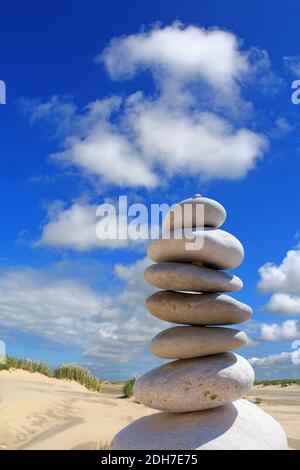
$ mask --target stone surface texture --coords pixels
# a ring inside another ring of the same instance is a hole
[[[242,263],[244,256],[244,250],[239,240],[232,235],[222,230],[194,230],[186,231],[187,237],[179,239],[174,238],[153,240],[148,247],[148,255],[151,260],[155,262],[163,262],[167,261],[174,262],[187,262],[200,264],[217,269],[232,269],[238,266]],[[182,231],[177,235],[182,237]]]
[[[163,231],[166,232],[176,229],[187,228],[192,228],[197,226],[196,211],[191,206],[200,205],[203,210],[204,222],[205,227],[219,228],[225,221],[226,217],[226,209],[219,203],[209,198],[201,197],[197,197],[195,198],[190,198],[186,199],[172,207],[170,212],[166,216],[163,221]],[[188,209],[184,210],[186,206]]]
[[[254,372],[250,364],[245,359],[238,355],[230,353],[223,353],[210,356],[169,362],[145,373],[138,377],[134,387],[134,395],[137,400],[145,405],[158,410],[172,412],[189,412],[218,407],[241,398],[251,390],[254,382]]]
[[[167,291],[166,290],[156,292],[147,299],[145,303],[146,307],[151,314],[162,320],[174,323],[178,323],[194,325],[229,325],[241,323],[246,321],[252,316],[252,309],[247,305],[227,295],[215,293],[207,294],[195,294]]]
[[[287,440],[284,432],[279,424],[269,415],[253,404],[245,400],[240,400],[230,404],[213,409],[191,413],[157,413],[141,418],[119,432],[115,437],[111,445],[114,450],[199,450],[287,450]]]
[[[217,271],[209,268],[185,263],[162,262],[152,265],[145,270],[145,278],[147,282],[158,288],[162,289],[178,291],[215,292],[232,292],[240,290],[243,286],[241,279],[234,275],[221,271]]]
[[[170,359],[185,359],[199,357],[216,354],[227,351],[239,348],[247,344],[247,337],[245,333],[236,329],[219,327],[183,326],[179,326],[164,330],[153,338],[150,345],[150,349],[153,354],[161,358]]]

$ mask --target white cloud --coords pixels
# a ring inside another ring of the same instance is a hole
[[[292,294],[300,294],[300,250],[290,250],[279,266],[273,263],[267,263],[258,270],[261,278],[258,284],[258,287],[261,292],[282,292]]]
[[[258,341],[255,339],[251,337],[250,338],[247,334],[247,342],[246,347],[251,347],[249,348],[255,347],[259,345],[259,341]]]
[[[268,95],[273,95],[277,93],[282,86],[284,82],[272,69],[271,65],[271,61],[267,51],[260,49],[256,47],[252,47],[247,54],[247,58],[250,65],[250,69],[249,80],[250,81],[249,85],[254,85],[258,87],[260,92],[264,93]]]
[[[218,29],[207,30],[194,26],[181,26],[178,22],[164,28],[157,27],[148,32],[132,35],[125,37],[114,39],[99,58],[103,60],[112,78],[132,78],[139,69],[151,69],[159,81],[172,79],[181,82],[191,82],[202,79],[209,85],[218,90],[221,88],[227,92],[237,86],[241,76],[249,71],[249,65],[246,54],[240,51],[238,39],[232,33]]]
[[[300,56],[285,56],[283,59],[284,65],[287,70],[292,73],[295,77],[300,78]]]
[[[147,313],[144,307],[144,298],[153,290],[142,281],[142,272],[149,261],[142,260],[133,265],[116,267],[112,287],[118,282],[120,286],[111,291],[106,284],[97,289],[81,279],[74,277],[80,268],[78,262],[73,268],[73,277],[71,266],[67,267],[68,276],[65,269],[54,267],[46,270],[26,267],[21,267],[2,270],[0,278],[0,323],[3,330],[20,331],[34,334],[68,348],[75,347],[80,349],[84,357],[90,358],[107,371],[112,364],[116,370],[117,364],[133,361],[132,370],[141,367],[145,348],[151,337],[163,328],[163,324]],[[139,293],[141,297],[137,303],[132,303],[130,295]]]
[[[45,246],[67,248],[72,248],[78,250],[84,250],[99,246],[101,246],[101,242],[96,235],[96,205],[89,205],[85,203],[75,202],[68,208],[59,207],[59,210],[52,211],[53,204],[49,208],[48,215],[48,219],[50,219],[43,228],[41,238],[35,245],[38,246]]]
[[[287,252],[286,256],[280,264],[268,263],[264,264],[259,270],[260,279],[258,283],[258,289],[264,293],[274,293],[264,307],[264,311],[286,315],[293,315],[300,314],[300,249],[295,249]]]
[[[141,186],[141,181],[143,186],[152,187],[157,184],[157,177],[142,159],[126,134],[123,135],[119,128],[110,122],[110,119],[114,117],[114,113],[119,112],[123,101],[118,96],[106,99],[94,101],[87,106],[83,114],[78,114],[74,113],[73,117],[74,127],[72,121],[66,131],[64,143],[65,150],[52,155],[53,160],[60,163],[74,165],[80,168],[89,175],[93,175],[100,176],[106,183],[122,186]]]
[[[252,106],[242,99],[242,84],[255,83],[255,76],[259,73],[265,77],[270,66],[268,57],[265,51],[256,50],[256,54],[241,49],[241,43],[234,34],[216,28],[211,30],[193,26],[185,26],[175,23],[167,27],[156,27],[148,32],[113,39],[100,56],[112,78],[132,78],[141,70],[149,71],[153,75],[156,88],[154,92],[146,96],[139,91],[128,97],[112,97],[90,103],[83,112],[77,112],[75,107],[69,108],[63,100],[63,111],[59,110],[57,98],[49,103],[32,103],[34,121],[49,116],[58,121],[56,115],[63,116],[64,137],[62,143],[62,150],[51,156],[55,162],[79,168],[85,175],[95,177],[108,184],[123,186],[155,188],[175,175],[181,174],[210,179],[216,178],[237,179],[243,178],[256,164],[267,149],[267,138],[241,125],[239,119],[235,124],[233,115]]]
[[[300,363],[300,350],[290,352],[281,352],[281,353],[259,358],[255,357],[249,359],[250,364],[255,367],[262,368],[281,367],[286,368],[291,372],[291,366],[296,365]]]
[[[287,320],[280,324],[275,323],[271,324],[262,324],[260,328],[261,330],[261,339],[268,342],[284,341],[300,339],[300,321],[292,320]]]
[[[44,246],[66,249],[72,249],[78,251],[83,251],[101,248],[115,249],[120,248],[131,248],[143,244],[148,237],[148,225],[146,222],[137,227],[144,237],[135,240],[128,237],[128,239],[122,239],[118,237],[118,230],[123,231],[127,230],[126,222],[123,218],[115,217],[113,214],[104,216],[108,227],[107,238],[100,239],[97,235],[97,225],[101,219],[96,215],[97,205],[81,201],[76,201],[69,207],[65,208],[61,201],[56,201],[48,207],[47,220],[43,226],[40,238],[34,245],[35,247]]]
[[[153,289],[144,281],[144,272],[147,267],[152,263],[148,258],[144,258],[130,266],[119,264],[115,264],[115,273],[117,277],[124,281],[128,288],[123,290],[119,297],[120,301],[129,307],[135,308],[135,306],[140,305],[144,305],[145,300]]]
[[[112,320],[120,315],[120,311],[112,305],[111,298],[107,295],[99,295],[87,286],[75,279],[69,278],[56,278],[46,271],[24,267],[1,271],[0,288],[0,314],[1,324],[6,327],[26,331],[32,331],[53,341],[66,342],[71,339],[73,344],[81,344],[83,337],[92,332],[98,322]],[[83,335],[75,333],[80,323]]]
[[[274,313],[278,313],[284,315],[300,315],[300,296],[293,295],[282,293],[274,293],[271,297],[267,304],[264,306],[264,310],[268,312]]]
[[[267,148],[267,141],[265,137],[245,128],[236,129],[229,121],[214,113],[202,112],[192,114],[188,108],[172,109],[159,99],[155,102],[139,95],[134,97],[134,105],[130,99],[123,102],[123,116],[121,122],[113,124],[97,120],[90,127],[87,135],[83,138],[71,135],[66,140],[67,149],[54,155],[53,159],[57,162],[75,165],[88,174],[99,176],[107,183],[123,186],[144,186],[152,188],[162,183],[154,168],[159,168],[163,173],[166,180],[179,173],[199,175],[206,179],[215,178],[238,179],[244,177],[251,170]],[[84,116],[89,120],[89,115]]]
[[[242,42],[231,32],[217,28],[207,29],[191,25],[187,26],[175,21],[172,25],[165,27],[155,27],[149,31],[113,39],[97,60],[104,63],[112,79],[129,79],[134,77],[139,71],[150,70],[160,87],[167,93],[167,88],[171,88],[172,92],[186,84],[197,83],[199,87],[202,81],[218,95],[218,99],[222,99],[226,102],[230,95],[236,98],[243,83],[254,78],[259,79],[260,83],[265,88],[278,85],[279,80],[271,70],[271,64],[270,59],[266,51],[254,47],[246,51],[241,48]]]
[[[255,167],[256,162],[262,155],[266,147],[266,141],[264,137],[245,128],[235,129],[228,121],[213,113],[204,112],[193,115],[180,110],[170,110],[160,103],[153,104],[142,102],[140,106],[136,105],[133,117],[130,111],[128,119],[134,130],[138,145],[147,160],[159,165],[169,177],[178,173],[201,174],[203,178],[228,179],[236,179],[243,178],[249,170]]]
[[[53,159],[60,163],[75,165],[83,170],[89,175],[95,175],[101,177],[106,183],[118,186],[145,186],[149,188],[156,186],[158,182],[156,176],[152,170],[140,157],[137,151],[131,144],[129,140],[115,129],[108,128],[108,123],[98,123],[94,129],[91,128],[89,133],[83,140],[74,135],[68,138],[68,150],[53,155]]]
[[[19,102],[20,106],[24,113],[30,116],[30,124],[36,124],[41,122],[46,124],[48,132],[52,133],[52,137],[63,137],[68,130],[73,126],[76,126],[74,118],[77,114],[78,110],[71,97],[67,96],[63,97],[54,95],[47,101],[42,103],[39,99],[20,99]]]

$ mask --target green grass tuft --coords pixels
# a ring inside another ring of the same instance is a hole
[[[259,397],[255,397],[255,401],[254,399],[255,404],[257,404],[258,405],[263,403],[265,401],[263,399]]]
[[[107,442],[103,442],[101,441],[98,447],[98,444],[97,446],[97,450],[110,450],[111,443]]]
[[[6,361],[4,364],[0,364],[0,370],[8,370],[12,368],[16,369],[20,369],[28,371],[32,373],[36,372],[50,377],[52,375],[50,367],[44,362],[40,361],[36,361],[29,359],[25,359],[20,357],[16,357],[7,355],[6,357]]]
[[[92,375],[88,370],[78,366],[71,364],[66,364],[58,367],[54,372],[54,377],[60,379],[74,380],[84,386],[88,389],[94,391],[101,392],[101,381],[97,378]]]
[[[278,385],[282,387],[285,387],[289,385],[300,385],[300,379],[279,379],[277,380],[267,380],[255,381],[255,385],[262,385],[266,386],[271,385]]]
[[[128,398],[132,396],[133,396],[133,392],[134,384],[136,379],[134,378],[130,378],[124,385],[124,392],[126,397]]]

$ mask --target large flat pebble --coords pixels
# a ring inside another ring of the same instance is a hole
[[[113,438],[112,445],[112,450],[287,450],[287,438],[279,423],[255,405],[245,400],[239,400],[234,403],[210,410],[191,413],[158,413],[140,418],[123,429]]]
[[[148,297],[145,303],[146,307],[151,314],[162,320],[173,323],[178,323],[196,325],[225,325],[241,323],[246,321],[252,316],[252,309],[247,305],[225,294],[196,294],[167,291],[159,291]]]
[[[150,345],[150,349],[153,354],[161,358],[168,359],[185,359],[205,356],[220,353],[237,349],[247,344],[247,335],[242,331],[230,328],[214,327],[188,326],[179,326],[177,327],[169,328],[161,332],[153,338]]]
[[[211,292],[232,292],[240,290],[243,286],[241,279],[232,274],[196,265],[183,263],[163,262],[152,265],[146,269],[144,275],[147,282],[158,288],[162,289],[178,291]]]
[[[134,395],[137,400],[145,405],[162,411],[175,412],[186,412],[195,411],[218,407],[241,398],[250,391],[254,382],[254,372],[250,364],[241,356],[231,353],[224,353],[198,358],[173,361],[151,370],[137,378],[134,388]]]

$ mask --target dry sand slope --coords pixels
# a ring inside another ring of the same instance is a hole
[[[96,392],[91,392],[75,382],[69,382],[46,377],[36,373],[32,374],[19,370],[0,372],[0,449],[99,449],[103,444],[108,443],[116,432],[133,420],[155,411],[127,399],[108,398]],[[289,387],[282,389],[265,387],[253,390],[250,399],[255,401],[256,396],[263,400],[261,406],[278,420],[286,430],[291,448],[300,448],[300,387]]]
[[[113,435],[133,420],[153,411],[126,399],[108,398],[96,392],[89,391],[77,383],[46,377],[37,373],[31,374],[22,370],[0,371],[0,449],[95,449],[110,441]]]

